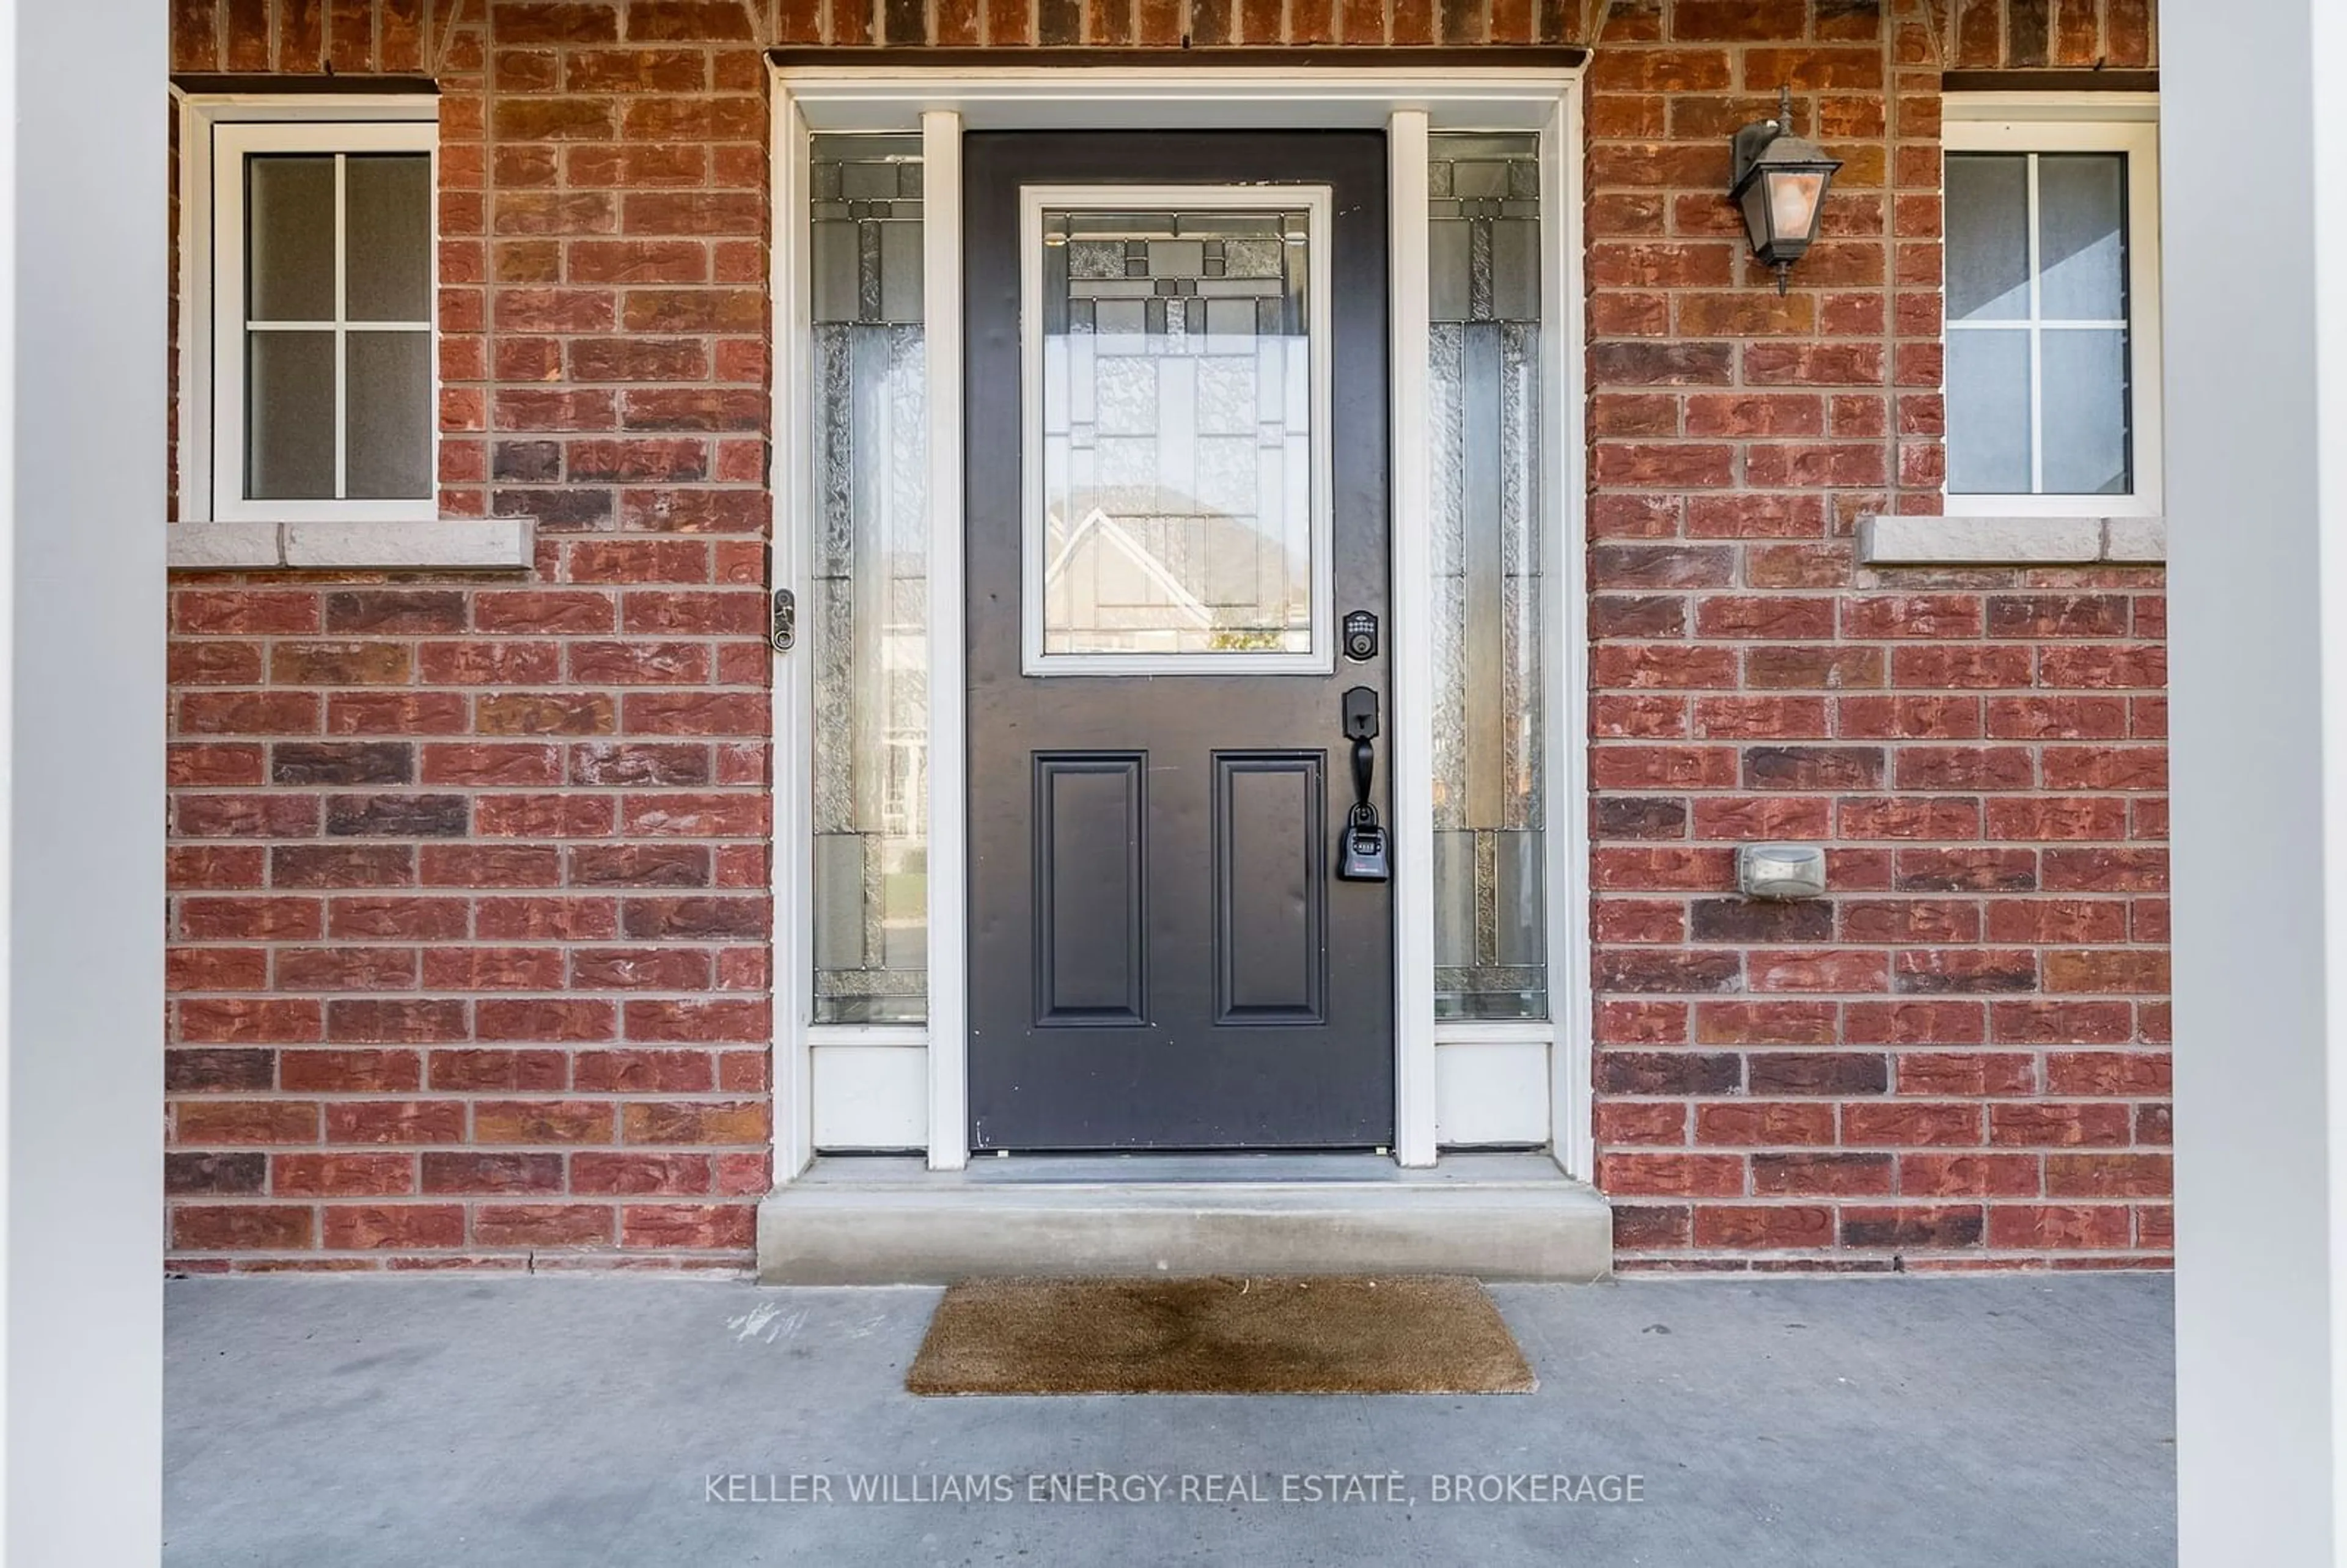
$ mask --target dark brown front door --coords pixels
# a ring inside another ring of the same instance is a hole
[[[1393,1112],[1391,884],[1337,879],[1337,836],[1355,797],[1345,693],[1389,715],[1386,166],[1379,133],[972,134],[965,140],[971,1144],[983,1150],[1347,1148],[1389,1143]],[[1377,618],[1377,651],[1337,647],[1348,616]],[[1382,735],[1373,803],[1387,808]]]

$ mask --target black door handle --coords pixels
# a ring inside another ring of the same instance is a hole
[[[1343,730],[1352,739],[1351,762],[1356,797],[1339,837],[1337,876],[1348,881],[1385,882],[1390,878],[1389,850],[1386,832],[1379,824],[1371,798],[1375,763],[1373,741],[1378,733],[1378,699],[1375,689],[1358,685],[1345,692],[1343,699]]]

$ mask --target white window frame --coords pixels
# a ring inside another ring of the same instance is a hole
[[[2162,393],[2159,300],[2159,212],[2157,97],[2155,93],[1952,93],[1943,99],[1943,153],[2115,151],[2127,155],[2128,338],[2130,356],[2130,465],[2134,488],[2125,495],[1970,494],[1949,489],[1943,501],[1950,518],[2158,518],[2162,513]],[[1945,335],[1969,329],[1946,321]]]
[[[1331,194],[1327,186],[1094,184],[1023,186],[1020,201],[1022,405],[1022,671],[1030,676],[1327,674],[1335,670],[1333,599],[1333,446]],[[1134,653],[1052,652],[1046,650],[1044,417],[1044,335],[1041,329],[1042,223],[1045,211],[1128,210],[1288,210],[1300,205],[1307,210],[1309,371],[1310,599],[1309,647],[1300,651]]]
[[[181,97],[180,237],[179,528],[204,521],[224,525],[424,523],[437,520],[438,360],[437,98],[428,94],[221,94]],[[241,318],[241,158],[253,151],[420,152],[433,159],[431,385],[435,494],[394,500],[248,500],[241,494],[243,456]],[[201,542],[231,558],[243,554],[241,533],[217,532]],[[227,559],[179,564],[270,564]],[[336,539],[346,554],[352,540]]]
[[[338,486],[344,482],[347,365],[343,348],[350,327],[343,301],[344,222],[343,169],[348,155],[388,152],[424,156],[432,162],[432,191],[437,193],[436,128],[426,122],[224,123],[214,128],[212,187],[208,195],[214,263],[210,303],[213,345],[211,386],[212,518],[226,521],[428,520],[436,514],[436,276],[426,292],[427,313],[422,321],[378,323],[379,330],[425,333],[430,365],[426,410],[428,488],[423,497],[393,498],[257,498],[245,496],[247,364],[241,346],[254,324],[246,319],[244,168],[253,156],[291,154],[330,155],[336,159],[335,311],[332,321],[269,323],[264,330],[331,330],[335,336],[335,467]],[[436,214],[427,241],[427,268],[436,272]]]

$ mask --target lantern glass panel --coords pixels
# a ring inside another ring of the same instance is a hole
[[[1822,171],[1812,169],[1766,170],[1763,177],[1768,188],[1770,239],[1779,243],[1789,241],[1805,245],[1813,236],[1827,178]]]

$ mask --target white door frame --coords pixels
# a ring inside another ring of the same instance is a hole
[[[1430,1166],[1440,1144],[1494,1141],[1535,1126],[1568,1174],[1592,1175],[1592,1009],[1587,945],[1586,702],[1583,566],[1580,71],[1569,67],[775,67],[774,76],[774,587],[805,595],[810,574],[815,475],[812,445],[808,137],[822,130],[922,135],[929,487],[928,1023],[911,1027],[812,1025],[812,662],[803,651],[779,656],[774,682],[774,1175],[779,1184],[799,1175],[820,1146],[922,1148],[933,1170],[968,1163],[962,406],[961,133],[969,129],[1380,128],[1391,137],[1392,601],[1394,824],[1396,856],[1396,1160]],[[1428,134],[1444,128],[1539,133],[1542,170],[1544,651],[1549,1021],[1438,1024],[1434,1015],[1432,860],[1431,548],[1430,464],[1419,442],[1428,402]]]

